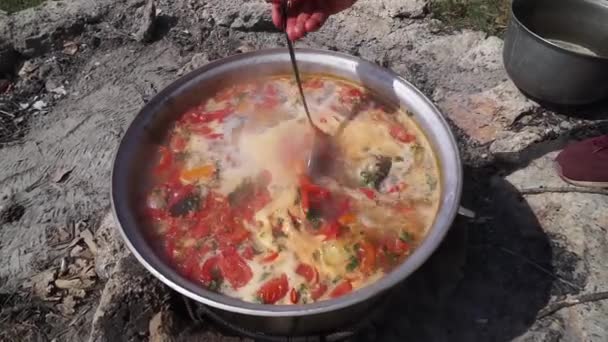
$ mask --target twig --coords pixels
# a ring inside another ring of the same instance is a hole
[[[595,194],[608,195],[608,189],[595,188],[577,187],[545,187],[541,186],[536,188],[526,188],[519,190],[520,193],[526,195],[524,194],[530,195],[546,193],[567,193],[571,192],[578,193],[584,193]]]
[[[0,114],[2,114],[12,117],[10,118],[15,118],[15,115],[11,113],[1,110],[0,109]]]
[[[600,292],[580,295],[570,297],[564,300],[551,303],[538,312],[537,319],[541,319],[550,315],[554,313],[563,308],[570,307],[575,305],[584,303],[600,301],[608,299],[608,291],[604,292]]]
[[[580,291],[580,290],[583,290],[578,286],[569,281],[566,280],[562,278],[531,260],[526,257],[508,249],[503,247],[499,247],[499,251],[500,250],[504,252],[517,257],[521,259],[538,270],[564,283]]]

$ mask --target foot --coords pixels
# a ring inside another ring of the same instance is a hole
[[[556,161],[558,171],[561,177],[567,182],[578,186],[595,187],[608,187],[608,135],[605,135],[585,140],[569,145],[557,156]]]

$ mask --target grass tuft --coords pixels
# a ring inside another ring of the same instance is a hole
[[[38,6],[46,0],[0,0],[0,9],[9,13],[9,14],[17,12],[28,8]]]
[[[511,0],[431,0],[430,8],[433,17],[440,20],[448,26],[458,29],[473,29],[483,31],[491,35],[501,36],[505,31],[508,20],[509,11]]]

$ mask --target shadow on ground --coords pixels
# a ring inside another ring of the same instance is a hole
[[[555,285],[553,276],[551,244],[532,211],[513,186],[501,178],[491,176],[486,170],[470,169],[466,171],[463,204],[477,213],[477,219],[471,220],[459,217],[441,247],[423,267],[397,289],[389,307],[374,319],[374,325],[357,336],[356,341],[401,341],[405,340],[430,341],[509,341],[525,332],[532,325],[539,310],[545,306]],[[573,289],[562,289],[567,292]]]

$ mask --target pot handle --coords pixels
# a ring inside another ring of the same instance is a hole
[[[458,209],[458,214],[465,217],[472,219],[473,219],[476,217],[476,213],[473,211],[464,207],[460,206]]]

